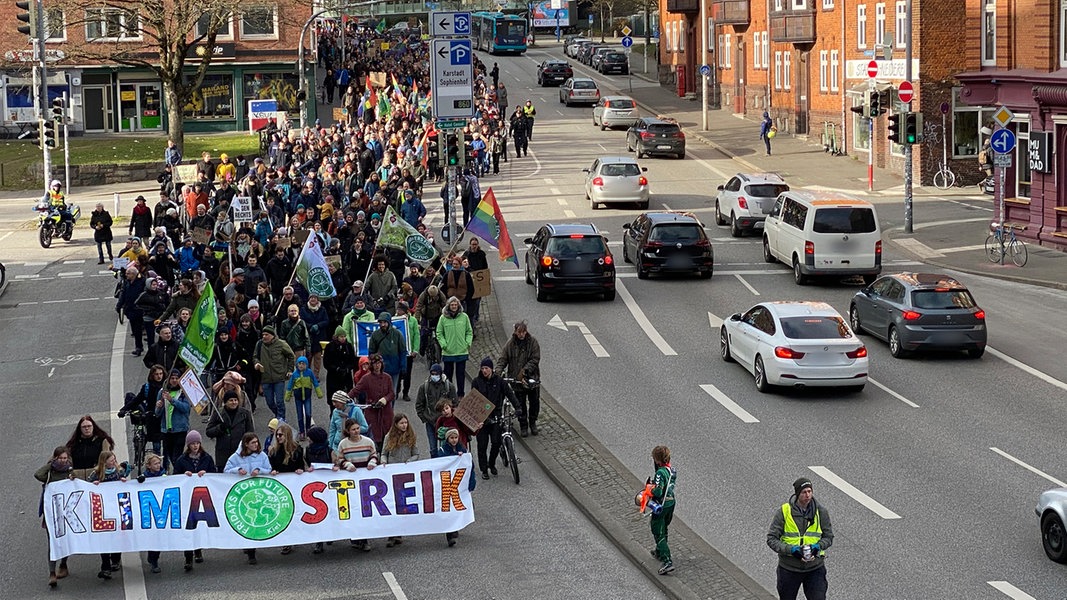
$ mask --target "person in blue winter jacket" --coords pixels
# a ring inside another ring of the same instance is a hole
[[[334,407],[331,416],[328,438],[329,447],[334,450],[345,435],[344,424],[347,419],[351,418],[359,422],[361,435],[369,435],[370,429],[362,410],[350,397],[345,391],[336,391],[331,398]]]
[[[296,359],[296,368],[287,383],[284,397],[285,401],[293,400],[296,405],[298,427],[301,440],[305,439],[307,429],[311,427],[312,407],[312,393],[321,399],[324,395],[320,382],[309,367],[308,359],[302,355]]]

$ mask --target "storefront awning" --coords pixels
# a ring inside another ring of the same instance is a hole
[[[30,86],[34,85],[34,81],[32,77],[23,77],[5,76],[6,85],[11,86]],[[53,86],[64,86],[68,85],[65,73],[51,73],[47,79],[48,85]]]

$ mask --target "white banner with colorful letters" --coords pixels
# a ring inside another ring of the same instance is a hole
[[[73,554],[92,554],[108,552],[175,551],[203,548],[244,549],[305,544],[342,539],[363,539],[445,533],[460,530],[475,520],[469,484],[474,473],[470,454],[346,472],[320,469],[311,472],[247,477],[225,474],[209,474],[202,477],[179,475],[136,481],[102,483],[97,485],[76,479],[49,484],[45,490],[44,505],[50,544],[50,557],[54,560]]]

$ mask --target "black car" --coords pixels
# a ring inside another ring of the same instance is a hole
[[[627,132],[626,142],[628,151],[635,151],[638,159],[646,155],[673,155],[679,158],[684,158],[685,150],[685,136],[676,122],[666,120],[656,117],[646,117],[638,120]]]
[[[602,48],[608,48],[609,46],[602,44],[589,44],[591,45],[584,46],[580,49],[577,57],[580,62],[587,65],[591,64],[593,54],[598,50]]]
[[[679,272],[695,272],[705,279],[712,277],[714,257],[713,247],[701,223],[693,215],[671,212],[652,212],[641,214],[631,223],[624,224],[623,251],[624,261],[635,263],[639,279],[645,279],[652,273]]]
[[[627,55],[621,52],[611,52],[604,55],[599,61],[598,70],[604,74],[616,73],[621,74],[628,74],[629,66]]]
[[[535,286],[537,302],[545,302],[550,294],[570,294],[575,293],[602,294],[605,300],[612,301],[616,296],[614,260],[605,239],[593,224],[546,224],[531,238],[527,238],[524,242],[528,247],[525,259],[525,282]]]
[[[569,62],[560,60],[547,60],[538,65],[538,84],[543,87],[552,83],[558,85],[562,83],[573,76],[573,70]]]

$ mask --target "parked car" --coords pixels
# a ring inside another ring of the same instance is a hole
[[[766,218],[763,237],[764,261],[771,263],[780,261],[793,267],[795,284],[804,285],[814,276],[862,276],[865,284],[871,284],[881,272],[882,246],[881,233],[874,205],[864,200],[837,193],[790,190],[779,195],[771,212]]]
[[[599,70],[599,68],[602,58],[609,53],[618,52],[618,48],[607,46],[597,48],[591,55],[589,59],[589,65],[594,69]]]
[[[627,132],[626,142],[627,150],[636,152],[636,157],[639,159],[646,155],[673,155],[680,159],[685,156],[685,136],[676,122],[669,121],[656,117],[639,118]]]
[[[567,106],[575,104],[588,104],[592,105],[597,103],[601,97],[599,89],[595,81],[589,78],[583,78],[573,77],[568,79],[560,86],[559,95],[559,101]]]
[[[891,355],[900,359],[915,350],[964,350],[974,359],[983,356],[987,341],[985,313],[977,304],[969,290],[959,281],[947,275],[930,273],[899,273],[881,277],[855,294],[850,305],[849,315],[851,328],[857,333],[865,331],[888,342]]]
[[[594,43],[586,37],[577,36],[566,43],[564,53],[571,58],[576,58],[577,52],[583,42]]]
[[[635,263],[638,278],[645,279],[652,273],[681,272],[696,273],[702,278],[711,278],[713,273],[714,254],[712,245],[701,223],[691,214],[671,212],[652,212],[640,214],[632,223],[624,224],[623,249],[623,261]]]
[[[628,74],[629,70],[629,64],[628,55],[622,52],[614,51],[602,55],[598,62],[598,71],[604,74]]]
[[[594,224],[546,224],[540,228],[534,236],[523,241],[528,247],[525,259],[525,282],[534,286],[538,303],[546,301],[550,294],[601,293],[606,301],[613,301],[616,295],[616,277],[614,261],[605,239]]]
[[[543,87],[551,83],[558,85],[573,77],[573,69],[569,62],[556,59],[550,59],[541,63],[538,67],[538,76],[537,74],[538,85]]]
[[[776,198],[783,192],[788,191],[789,187],[777,173],[757,173],[751,174],[739,173],[729,179],[726,184],[718,186],[715,204],[715,219],[717,225],[730,224],[732,237],[741,237],[744,232],[762,231],[766,217],[773,209]]]
[[[610,47],[604,44],[590,44],[592,45],[585,46],[580,50],[578,58],[580,62],[586,65],[591,65],[592,57],[600,48],[607,48]]]
[[[586,48],[596,44],[591,40],[581,40],[576,42],[571,57],[577,60],[581,61],[581,57]]]
[[[738,362],[753,375],[756,387],[761,392],[768,392],[775,386],[787,386],[796,388],[841,386],[853,392],[862,391],[868,377],[867,350],[838,312],[825,302],[779,301],[759,303],[744,313],[735,313],[723,322],[720,331],[720,355],[725,362]]]
[[[648,209],[650,194],[648,178],[643,174],[648,170],[639,166],[636,160],[627,156],[621,157],[602,157],[595,159],[591,166],[583,170],[586,174],[585,194],[590,203],[591,209],[596,210],[600,204],[617,203],[636,203],[641,209]]]
[[[604,130],[611,127],[622,126],[631,126],[639,117],[639,110],[634,100],[627,96],[607,96],[601,98],[593,108],[593,124]]]
[[[1059,563],[1067,563],[1067,531],[1064,524],[1067,523],[1067,488],[1062,487],[1046,491],[1040,495],[1035,511],[1038,518],[1043,548],[1048,558]]]

